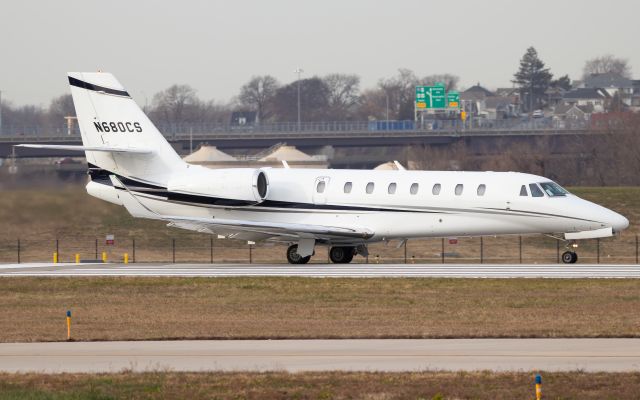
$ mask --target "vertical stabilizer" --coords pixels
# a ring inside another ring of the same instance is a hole
[[[87,161],[105,170],[127,177],[158,184],[166,184],[171,174],[187,166],[171,146],[112,74],[100,72],[96,73],[75,73],[68,73],[72,95],[84,146],[91,147],[142,148],[151,150],[150,154],[116,153],[86,151]]]

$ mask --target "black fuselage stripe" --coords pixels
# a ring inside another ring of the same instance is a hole
[[[130,97],[127,91],[119,90],[104,87],[86,82],[73,77],[69,76],[69,84],[77,87],[98,92],[103,92],[109,94],[127,97]]]

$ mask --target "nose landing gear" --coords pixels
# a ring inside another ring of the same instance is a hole
[[[578,258],[578,254],[573,250],[578,248],[578,244],[574,241],[571,242],[566,245],[567,251],[564,252],[561,257],[563,263],[568,264],[572,264],[577,262]]]
[[[563,263],[568,264],[572,264],[577,262],[578,258],[578,254],[572,251],[566,251],[561,256]]]

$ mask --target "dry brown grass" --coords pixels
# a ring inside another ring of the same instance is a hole
[[[255,373],[187,373],[155,372],[136,374],[123,372],[115,374],[60,374],[50,375],[28,374],[0,374],[0,399],[113,399],[117,398],[136,399],[316,399],[490,399],[494,400],[535,398],[533,373],[524,372],[502,373],[480,372],[409,372],[405,373],[321,372],[292,374],[283,372]],[[640,392],[640,373],[587,373],[586,372],[542,373],[544,399],[637,399]]]
[[[55,249],[55,241],[58,237],[61,261],[72,261],[77,252],[84,259],[95,259],[95,241],[98,237],[98,252],[107,251],[110,260],[119,261],[125,252],[132,256],[132,240],[136,239],[136,261],[141,262],[169,262],[173,260],[172,239],[176,239],[176,262],[211,262],[211,236],[168,227],[160,222],[131,218],[124,208],[107,203],[87,195],[83,187],[70,186],[50,190],[20,189],[4,191],[0,197],[0,219],[2,226],[0,233],[0,262],[15,262],[17,258],[17,238],[21,239],[21,261],[49,261]],[[640,188],[573,188],[576,194],[621,212],[631,220],[631,227],[620,237],[601,240],[601,263],[635,263],[635,236],[640,225]],[[520,262],[518,237],[485,237],[484,242],[484,263],[516,263]],[[556,240],[544,237],[523,237],[522,261],[526,263],[553,263],[557,261]],[[436,239],[409,240],[407,247],[407,262],[441,263],[441,239]],[[213,240],[213,262],[249,262],[249,248],[245,242],[225,240]],[[457,245],[445,244],[446,262],[480,262],[480,238],[460,238]],[[375,244],[370,247],[370,263],[385,263],[404,262],[404,248],[397,249],[395,242],[388,244]],[[259,245],[252,250],[252,262],[286,262],[284,246]],[[579,261],[597,262],[595,241],[582,241]],[[327,261],[326,249],[320,246],[312,262],[323,263]],[[104,246],[104,236],[109,233],[116,235],[116,246]],[[353,262],[365,262],[364,258],[356,257]]]
[[[53,341],[66,339],[65,310],[73,311],[73,338],[77,340],[104,340],[193,338],[392,338],[501,337],[638,337],[640,330],[640,293],[637,280],[461,279],[337,279],[281,278],[21,278],[0,278],[0,314],[3,322],[0,337],[1,342],[32,341]]]

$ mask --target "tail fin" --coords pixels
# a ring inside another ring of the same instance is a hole
[[[84,146],[88,148],[104,147],[128,149],[146,149],[148,154],[141,154],[134,152],[112,152],[86,151],[87,161],[102,169],[127,177],[164,185],[172,173],[186,165],[171,146],[112,74],[99,72],[97,73],[69,73],[69,82]]]

